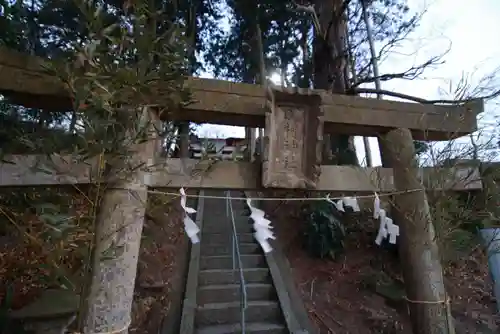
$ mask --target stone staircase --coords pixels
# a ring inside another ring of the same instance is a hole
[[[181,334],[197,333],[202,334],[220,334],[241,333],[241,293],[240,274],[237,255],[234,257],[235,265],[235,271],[233,267],[232,225],[226,214],[226,200],[205,198],[203,202],[203,208],[198,207],[199,214],[204,218],[197,217],[197,222],[201,227],[201,244],[193,245],[181,326]],[[247,299],[247,308],[245,314],[246,333],[276,334],[289,333],[284,318],[266,259],[265,255],[253,236],[252,222],[249,220],[245,202],[240,200],[232,203],[246,289]],[[226,192],[220,191],[205,191],[206,195],[224,196]],[[231,192],[231,196],[244,197],[242,192]]]

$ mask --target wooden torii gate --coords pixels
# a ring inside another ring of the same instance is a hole
[[[379,100],[354,96],[335,95],[321,90],[294,90],[272,87],[267,89],[261,86],[189,77],[185,83],[193,92],[194,103],[168,114],[170,120],[265,128],[265,147],[262,162],[203,161],[186,159],[169,159],[161,162],[158,157],[160,142],[157,138],[138,147],[134,160],[145,162],[147,167],[140,170],[118,188],[109,189],[102,202],[99,234],[113,236],[115,242],[127,245],[126,250],[109,265],[103,266],[99,255],[93,264],[101,270],[94,276],[90,295],[90,311],[87,317],[87,327],[90,332],[119,331],[127,328],[133,295],[135,274],[146,201],[149,187],[164,187],[217,188],[251,190],[275,188],[304,189],[342,193],[368,193],[412,190],[395,198],[395,218],[401,227],[402,261],[412,262],[416,266],[415,270],[405,271],[409,299],[427,298],[430,303],[446,299],[441,277],[429,277],[432,270],[440,266],[432,231],[426,197],[422,183],[429,189],[465,190],[482,188],[479,173],[473,169],[448,169],[426,168],[420,169],[416,166],[412,140],[449,140],[477,131],[477,115],[483,111],[483,102],[478,100],[462,105],[442,106]],[[71,101],[65,85],[57,78],[48,74],[41,64],[40,59],[0,48],[0,93],[16,104],[49,110],[71,110]],[[98,165],[97,159],[78,164],[72,157],[53,156],[49,164],[48,157],[32,156],[9,156],[10,164],[0,164],[0,186],[54,185],[90,183]],[[348,166],[321,166],[321,144],[324,133],[329,133],[370,136],[381,136],[387,143],[392,168],[363,168]],[[411,305],[411,313],[428,328],[444,326],[442,322],[434,323],[427,309],[423,310],[420,304]],[[33,172],[31,166],[44,162],[55,171],[51,174]],[[145,111],[154,123],[168,115],[157,115],[151,107]],[[162,87],[159,85],[157,105],[162,105]],[[434,312],[443,312],[442,305],[435,304]],[[139,196],[128,196],[132,188]],[[421,259],[425,252],[426,260]]]

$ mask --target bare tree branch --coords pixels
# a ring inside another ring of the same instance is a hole
[[[307,6],[296,3],[298,2],[292,1],[292,3],[295,7],[295,11],[301,11],[310,14],[312,18],[313,23],[315,30],[319,35],[324,36],[323,32],[322,32],[318,17],[316,13],[315,9],[313,5],[307,5]]]
[[[438,56],[430,59],[420,65],[414,66],[403,72],[397,73],[387,74],[383,74],[377,77],[368,77],[360,80],[353,85],[352,89],[359,87],[360,85],[373,82],[377,80],[384,81],[388,81],[394,79],[406,79],[411,80],[422,74],[426,67],[433,65],[439,65],[445,62],[439,60],[442,56]]]
[[[485,100],[493,98],[500,96],[500,89],[494,93],[487,96],[466,99],[454,100],[439,99],[435,100],[429,100],[405,94],[386,90],[380,90],[368,88],[355,88],[353,91],[357,94],[379,94],[408,100],[416,102],[423,104],[446,104],[453,105],[467,103],[475,100],[479,100],[483,99]]]

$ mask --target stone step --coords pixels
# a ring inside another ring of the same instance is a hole
[[[231,211],[226,212],[226,208],[218,207],[210,207],[209,209],[210,217],[224,218],[228,218],[231,217]],[[233,212],[235,219],[239,218],[243,219],[244,218],[248,219],[250,215],[250,211],[246,209],[243,207],[239,207],[237,208],[233,206]]]
[[[220,210],[224,209],[225,211],[227,201],[226,201],[225,197],[224,199],[218,198],[205,198],[205,200],[204,204],[208,206],[208,207],[212,207],[216,208]],[[246,202],[247,201],[241,200],[236,200],[236,199],[231,201],[232,207],[233,207],[233,211],[238,208],[239,209],[243,209],[247,207]],[[230,194],[234,197],[238,196],[239,195]],[[220,197],[221,194],[217,195],[213,195]],[[213,196],[211,195],[206,195],[205,193],[205,196]],[[222,196],[226,196],[225,194]]]
[[[223,234],[232,236],[233,234],[233,230],[231,226],[215,225],[211,226],[203,226],[202,230],[201,231],[202,236],[210,234]],[[240,225],[242,226],[236,226],[236,233],[237,235],[244,234],[253,234],[255,231],[252,225],[246,226]]]
[[[203,243],[201,245],[201,250],[200,252],[201,256],[212,256],[225,255],[229,256],[233,254],[233,246],[230,240],[228,245],[228,243],[210,243],[205,239],[203,239]],[[247,254],[260,254],[261,248],[258,243],[244,243],[238,242],[239,250],[240,254],[244,255]]]
[[[195,318],[195,327],[200,328],[206,326],[237,323],[241,317],[241,305],[240,300],[236,302],[222,303],[212,303],[197,307],[197,312]],[[248,301],[245,316],[246,322],[279,322],[283,320],[278,302],[272,301]]]
[[[196,289],[196,309],[194,319],[194,333],[208,334],[243,333],[240,322],[242,309],[242,290],[238,259],[233,259],[233,223],[231,219],[234,218],[234,223],[244,277],[247,306],[245,310],[245,333],[277,334],[288,333],[271,275],[267,263],[266,258],[254,237],[253,221],[248,217],[250,213],[243,200],[232,201],[232,216],[226,211],[226,201],[222,199],[204,199],[204,214],[201,235],[198,280],[198,285]],[[220,196],[224,192],[218,191],[207,191],[204,195]],[[232,192],[231,196],[245,196],[239,192]],[[233,271],[233,261],[236,267]]]
[[[227,256],[223,255],[221,256],[202,256],[200,260],[200,270],[211,269],[233,269],[233,256]],[[267,264],[265,256],[262,254],[256,254],[252,255],[241,255],[241,262],[242,268],[267,268]],[[238,260],[234,260],[236,261],[236,268],[239,268]]]
[[[203,305],[213,303],[223,303],[240,301],[242,296],[241,291],[242,286],[239,284],[210,285],[206,285],[199,288],[197,293],[198,305]],[[274,301],[278,299],[274,288],[272,284],[260,283],[245,283],[245,292],[246,290],[247,301],[270,300]]]
[[[211,233],[222,233],[233,234],[233,226],[227,221],[221,220],[219,221],[208,222],[210,223],[203,222],[201,234]],[[246,222],[237,222],[235,225],[236,233],[250,233],[254,232],[252,223]]]
[[[208,206],[211,210],[211,212],[218,212],[226,214],[226,202],[227,201],[224,200],[220,201],[213,201],[208,203],[207,205],[206,201],[204,204]],[[248,208],[246,204],[246,202],[240,201],[233,201],[232,206],[233,213],[249,213],[250,210]],[[231,209],[232,208],[228,207],[227,209],[230,213]]]
[[[232,237],[232,233],[229,233],[229,230],[221,233],[203,233],[201,245],[214,243],[215,244],[230,244]],[[243,243],[249,243],[256,242],[253,233],[237,233],[238,240],[240,244]]]
[[[206,285],[234,284],[238,284],[240,281],[238,270],[234,271],[231,269],[210,269],[208,270],[201,270],[199,273],[199,278],[198,283],[200,287]],[[245,281],[247,284],[254,283],[271,283],[272,281],[269,269],[267,268],[250,268],[248,269],[243,269]]]
[[[285,334],[289,333],[285,326],[278,323],[274,323],[257,322],[253,323],[246,323],[245,329],[245,333],[258,334]],[[209,326],[196,330],[196,334],[225,334],[242,333],[240,323],[236,323],[234,324]]]
[[[227,224],[232,220],[232,217],[225,214],[220,214],[219,212],[210,210],[209,215],[205,215],[205,217],[203,217],[203,221],[207,224],[221,222],[223,222]],[[244,215],[240,212],[234,212],[234,223],[238,225],[239,224],[251,224],[253,223],[253,219],[251,219],[248,215]]]

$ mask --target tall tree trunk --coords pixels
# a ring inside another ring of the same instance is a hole
[[[76,112],[77,111],[73,111],[71,115],[71,118],[69,128],[69,132],[72,134],[74,134],[76,128],[76,124],[77,122],[78,116]]]
[[[281,28],[279,32],[279,39],[281,44],[280,49],[280,85],[285,88],[286,84],[287,80],[286,81],[287,69],[288,65],[286,51],[286,38],[285,34],[286,22],[284,19],[281,23],[280,21]]]
[[[187,29],[186,34],[189,42],[187,55],[189,63],[189,74],[193,76],[196,62],[196,57],[195,53],[196,47],[197,29],[196,16],[198,12],[199,2],[195,1],[189,9],[187,20]],[[179,134],[178,138],[179,142],[179,153],[180,158],[187,158],[190,156],[189,151],[189,138],[190,132],[189,128],[190,124],[189,122],[179,122],[178,126],[179,130]]]
[[[179,125],[178,137],[179,143],[179,157],[182,158],[188,158],[189,156],[189,126],[189,122],[180,122]]]
[[[314,3],[320,26],[322,31],[326,33],[327,38],[326,40],[316,32],[313,44],[314,88],[323,89],[340,94],[345,94],[347,86],[347,57],[345,41],[346,27],[347,22],[345,17],[343,5],[344,1],[340,0],[333,0],[329,1],[321,0],[316,0]],[[328,163],[342,165],[359,165],[356,154],[352,137],[345,135],[325,135],[325,153],[331,152],[329,162],[328,155],[324,157],[324,163]]]
[[[250,12],[248,19],[252,23],[250,37],[251,40],[247,41],[250,46],[251,44],[251,55],[250,66],[248,70],[244,75],[243,81],[247,83],[252,83],[264,85],[267,84],[264,48],[262,38],[262,32],[260,26],[259,4],[257,3],[253,9],[254,13]],[[256,128],[245,127],[245,134],[247,145],[247,154],[246,159],[253,161],[255,157],[256,141]],[[258,154],[262,154],[261,150]]]
[[[298,82],[299,87],[304,88],[310,88],[310,85],[312,76],[311,57],[309,49],[308,38],[308,32],[310,28],[310,24],[307,22],[301,26],[301,40],[300,42],[303,54],[302,61],[303,65],[301,70],[302,72]]]

